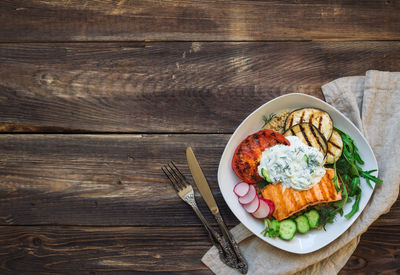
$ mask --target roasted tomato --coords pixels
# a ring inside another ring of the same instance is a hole
[[[233,169],[240,179],[248,183],[256,183],[262,180],[257,171],[257,168],[260,162],[261,157],[262,153],[266,148],[271,147],[278,144],[290,145],[290,142],[281,134],[272,130],[264,129],[249,136],[240,143],[235,152],[232,161],[232,165]]]

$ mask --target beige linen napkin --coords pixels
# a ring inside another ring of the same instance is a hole
[[[249,263],[249,274],[335,274],[345,265],[357,246],[361,234],[381,215],[387,212],[398,197],[400,180],[400,167],[396,164],[400,150],[396,134],[400,133],[400,73],[394,72],[368,71],[365,76],[346,77],[338,79],[321,87],[327,102],[334,106],[348,117],[364,134],[372,147],[378,162],[379,176],[383,181],[382,186],[376,186],[372,197],[364,210],[351,227],[335,241],[320,250],[304,255],[289,253],[274,247],[266,243],[246,229],[241,223],[231,230],[232,234],[239,244],[241,250]],[[203,256],[202,260],[215,274],[241,274],[235,270],[223,264],[219,259],[217,249],[213,247]]]

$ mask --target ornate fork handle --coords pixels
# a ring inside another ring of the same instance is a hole
[[[248,270],[248,266],[247,262],[243,256],[242,255],[237,243],[236,242],[232,237],[230,233],[226,227],[222,217],[219,212],[213,213],[213,214],[226,240],[228,240],[230,244],[231,244],[238,259],[237,263],[236,268],[242,272],[240,273],[246,274]]]
[[[203,224],[207,231],[211,241],[217,248],[219,252],[220,259],[228,265],[236,269],[238,264],[236,258],[236,257],[230,246],[226,243],[216,231],[209,225],[207,221],[203,215],[200,211],[196,203],[193,192],[189,192],[183,199],[186,203],[190,205]]]

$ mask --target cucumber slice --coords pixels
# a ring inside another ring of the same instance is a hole
[[[310,229],[310,227],[309,222],[306,216],[302,215],[300,216],[298,216],[295,220],[297,226],[297,230],[298,232],[303,234],[307,233]]]
[[[279,237],[284,240],[288,241],[292,239],[294,236],[296,232],[296,224],[292,219],[288,219],[280,222],[279,233]]]
[[[279,235],[279,231],[280,223],[276,220],[272,220],[266,219],[264,220],[265,224],[266,231],[268,234],[268,236],[273,238],[278,236]]]
[[[271,225],[271,229],[277,232],[279,231],[280,227],[280,223],[276,220],[272,220]]]
[[[261,168],[261,172],[264,178],[267,182],[272,182],[270,178],[269,172],[265,169],[263,168]]]
[[[313,209],[303,214],[307,217],[310,227],[311,228],[317,228],[319,224],[319,213],[314,209]]]

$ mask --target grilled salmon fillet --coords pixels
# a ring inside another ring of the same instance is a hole
[[[333,180],[334,174],[334,169],[326,169],[326,172],[322,179],[309,190],[300,191],[290,188],[286,188],[284,192],[282,183],[272,184],[267,185],[261,192],[263,197],[272,201],[275,205],[275,209],[273,216],[279,221],[280,221],[311,205],[342,200],[341,191],[337,192],[336,191]]]

